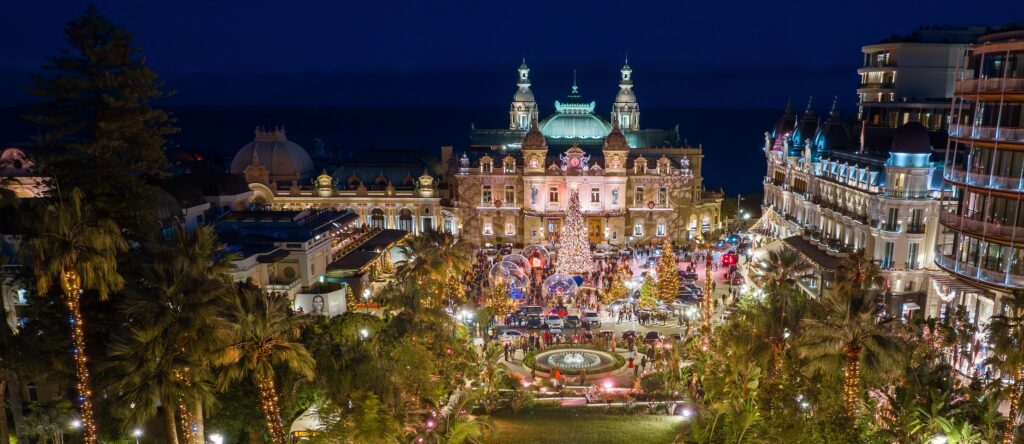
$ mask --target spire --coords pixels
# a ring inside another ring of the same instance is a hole
[[[805,113],[809,115],[815,113],[813,103],[813,96],[810,96],[808,102],[807,109],[806,107]]]
[[[524,57],[521,65],[519,66],[518,71],[519,75],[517,85],[521,88],[529,88],[530,86],[529,72],[530,70],[525,61],[525,57]]]
[[[840,117],[840,112],[838,106],[838,96],[835,96],[834,99],[831,110],[830,111],[830,118],[837,119],[841,118]]]
[[[574,92],[578,89],[577,82],[577,76],[576,69],[573,69],[573,83],[572,88]]]
[[[785,112],[787,114],[791,114],[793,110],[792,107],[792,98],[791,96],[787,98],[787,101],[784,113]]]

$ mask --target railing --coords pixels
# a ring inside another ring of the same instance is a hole
[[[941,267],[952,271],[960,275],[969,277],[980,281],[1003,286],[1024,288],[1024,275],[1017,274],[1009,271],[993,270],[959,261],[954,257],[940,252],[942,247],[947,247],[951,245],[939,245],[935,255],[935,263]]]
[[[988,92],[1011,91],[1024,90],[1024,78],[1002,78],[996,77],[992,78],[979,79],[975,78],[958,80],[955,84],[955,92],[960,94],[965,93]]]
[[[971,126],[960,124],[951,124],[949,127],[949,135],[956,137],[966,137],[974,139],[984,139],[1015,142],[1024,142],[1024,128],[1018,127],[975,126]]]
[[[928,199],[932,197],[931,191],[926,191],[892,190],[886,189],[881,195],[886,198],[903,199]]]
[[[861,83],[858,87],[862,89],[879,88],[887,89],[894,88],[895,85],[894,82],[867,82],[865,83]]]
[[[972,185],[998,189],[1019,191],[1024,189],[1024,180],[1020,177],[1013,177],[992,175],[979,171],[973,170],[969,171],[952,165],[944,167],[944,176],[947,180]]]
[[[877,225],[878,229],[882,231],[893,232],[899,232],[899,223],[890,223],[882,222]]]
[[[271,283],[266,285],[266,290],[271,291],[276,291],[287,292],[294,288],[298,286],[301,280],[297,277],[294,281],[287,283]]]
[[[915,234],[920,234],[925,232],[926,228],[927,227],[923,224],[912,224],[907,226],[906,232],[908,233]]]
[[[1024,242],[1024,227],[1010,226],[997,223],[974,220],[945,210],[940,210],[940,222],[951,227],[991,236],[995,236],[1012,239],[1019,239]]]

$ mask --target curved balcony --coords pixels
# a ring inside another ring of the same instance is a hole
[[[954,88],[956,94],[973,93],[997,93],[1001,92],[1024,91],[1024,78],[985,78],[983,79],[973,78],[969,79],[956,80]]]
[[[1003,190],[1016,191],[1020,191],[1024,190],[1024,178],[1020,177],[1015,177],[992,175],[977,171],[968,170],[955,166],[949,165],[944,168],[944,178],[950,181],[970,185]]]
[[[952,245],[938,245],[936,249],[935,258],[935,262],[939,267],[957,275],[993,285],[1003,287],[1024,288],[1024,275],[1022,275],[1007,271],[992,270],[959,261],[955,257],[941,253],[941,251]]]
[[[1018,127],[975,126],[959,124],[950,124],[948,134],[953,137],[975,139],[1001,141],[1017,143],[1024,143],[1024,128]]]
[[[985,236],[998,237],[1024,242],[1024,227],[1010,226],[997,223],[974,220],[966,217],[944,210],[940,210],[939,219],[942,224],[951,228],[970,232]]]

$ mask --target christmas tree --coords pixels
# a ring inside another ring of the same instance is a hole
[[[463,283],[457,274],[450,268],[449,268],[446,274],[446,278],[443,285],[443,294],[445,299],[450,302],[460,303],[465,295]]]
[[[628,296],[628,290],[621,275],[617,273],[614,273],[609,288],[604,291],[602,299],[603,303],[608,304],[616,300],[624,298]]]
[[[677,263],[672,247],[671,242],[666,238],[663,244],[661,256],[658,262],[656,271],[658,278],[656,290],[656,295],[661,301],[669,302],[677,298],[681,282],[678,272]]]
[[[516,302],[511,298],[508,290],[508,286],[503,279],[498,279],[494,284],[490,297],[488,298],[487,305],[493,312],[495,316],[504,317],[504,315],[510,313],[516,309]]]
[[[649,309],[653,309],[656,305],[655,293],[656,289],[654,283],[650,277],[645,277],[644,281],[640,289],[637,304],[640,308]]]
[[[582,275],[591,271],[592,262],[588,237],[588,231],[581,212],[578,191],[571,191],[570,203],[560,235],[560,246],[558,251],[557,272],[569,275]]]

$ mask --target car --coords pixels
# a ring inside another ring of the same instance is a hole
[[[595,312],[586,312],[583,317],[584,322],[591,327],[600,327],[601,323],[599,314]]]
[[[657,331],[649,331],[646,335],[643,340],[644,343],[649,344],[657,342],[662,340],[661,334]]]
[[[554,327],[556,328],[550,328],[549,333],[552,335],[559,335],[563,333],[561,328]]]
[[[638,332],[634,330],[626,330],[622,332],[621,337],[623,339],[633,338],[637,338],[638,336]]]
[[[529,314],[526,318],[526,326],[529,328],[540,328],[542,325],[542,321],[540,316],[536,314]]]
[[[537,314],[537,315],[541,314],[544,310],[539,306],[523,305],[516,311],[522,315]]]
[[[681,333],[673,333],[669,334],[669,336],[671,339],[678,342],[683,340],[683,337]]]
[[[569,315],[565,317],[565,328],[578,328],[582,326],[581,318],[577,315]]]
[[[704,295],[703,294],[703,290],[700,286],[690,283],[692,284],[684,284],[682,287],[692,294],[700,296]]]
[[[561,318],[565,318],[568,314],[568,312],[567,307],[563,306],[557,306],[548,311],[548,315],[553,314],[557,315]]]
[[[642,269],[652,269],[656,267],[657,265],[657,260],[654,258],[648,258],[641,266]]]
[[[503,331],[499,334],[498,339],[501,342],[514,342],[518,341],[523,337],[523,333],[517,330],[507,330],[509,329]]]
[[[546,326],[550,329],[551,328],[563,328],[564,324],[562,317],[558,315],[553,313],[549,313],[545,318],[544,322]]]
[[[697,281],[698,277],[697,273],[693,272],[681,272],[680,277],[684,282],[688,281],[691,283]]]

